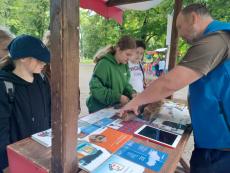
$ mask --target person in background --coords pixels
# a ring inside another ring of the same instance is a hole
[[[41,73],[45,65],[50,62],[50,53],[46,46],[42,42],[42,41],[32,36],[26,35],[21,35],[12,40],[8,46],[9,55],[0,59],[0,172],[8,166],[8,162],[6,150],[7,145],[28,137],[35,133],[51,128],[51,100],[50,95],[51,95],[49,83],[45,76]]]
[[[184,8],[178,15],[176,23],[179,35],[191,46],[182,60],[177,66],[166,74],[161,76],[148,87],[140,94],[131,101],[120,110],[120,115],[128,111],[133,111],[138,115],[138,108],[140,105],[158,101],[166,97],[171,95],[176,91],[188,85],[189,85],[189,105],[194,137],[195,147],[190,162],[190,173],[230,173],[230,23],[214,20],[204,5],[200,4],[192,4]]]
[[[7,46],[10,42],[15,36],[9,31],[9,29],[3,26],[0,26],[0,59],[4,57],[8,54]]]
[[[161,74],[164,73],[166,66],[165,58],[163,56],[163,59],[162,57],[158,63],[159,65],[159,76],[163,75]]]
[[[129,65],[130,77],[131,75],[129,83],[131,84],[134,90],[138,93],[140,93],[144,90],[145,86],[145,82],[144,71],[141,63],[143,60],[144,54],[144,50],[145,52],[146,47],[143,41],[137,40],[136,43],[136,55],[135,55],[132,57],[130,57],[128,64]]]
[[[134,91],[132,87],[129,83],[130,75],[127,63],[130,57],[134,56],[136,53],[136,43],[134,39],[128,36],[122,36],[115,46],[108,46],[96,53],[94,58],[96,65],[91,79],[89,85],[90,91],[90,95],[86,102],[90,114],[91,113],[97,111],[104,108],[118,104],[124,105],[131,99],[132,99],[136,92]]]

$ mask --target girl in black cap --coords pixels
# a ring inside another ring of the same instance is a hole
[[[40,131],[50,128],[51,116],[51,111],[50,87],[48,81],[44,75],[41,72],[45,65],[45,64],[50,62],[50,54],[46,46],[37,38],[27,35],[22,35],[12,40],[8,47],[9,56],[5,57],[0,60],[0,172],[8,166],[6,150],[6,146]]]

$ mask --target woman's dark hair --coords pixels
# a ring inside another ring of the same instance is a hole
[[[136,46],[137,48],[140,47],[144,49],[145,51],[146,47],[146,46],[144,42],[140,40],[136,40]]]
[[[128,36],[123,36],[123,38],[122,36],[116,45],[116,47],[117,47],[121,48],[119,49],[123,51],[124,50],[131,49],[135,49],[136,47],[136,41],[132,38]]]
[[[99,50],[94,56],[94,58],[93,58],[95,63],[96,63],[108,53],[115,54],[116,48],[120,48],[121,52],[122,51],[129,49],[135,49],[136,47],[136,43],[135,39],[131,38],[133,37],[128,36],[125,36],[121,37],[115,46],[109,45]]]

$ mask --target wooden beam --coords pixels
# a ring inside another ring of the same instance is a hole
[[[183,168],[185,173],[190,173],[190,168],[186,161],[181,157],[180,160],[180,164],[181,164]]]
[[[70,173],[74,173],[78,171],[77,159],[75,151],[77,140],[77,120],[79,112],[78,98],[79,98],[78,90],[79,86],[79,12],[79,0],[51,0],[51,53],[52,57],[51,62],[51,73],[52,79],[51,83],[52,97],[52,129],[53,133],[52,144],[52,160],[51,171],[54,173],[62,173],[66,172]]]
[[[176,63],[177,52],[178,42],[179,37],[178,36],[178,32],[176,26],[176,20],[178,15],[182,8],[183,0],[175,0],[174,5],[174,12],[172,26],[171,36],[170,49],[169,60],[168,69],[169,71],[175,67]],[[173,96],[168,96],[170,97],[166,97],[169,99],[173,99]]]
[[[171,39],[170,48],[169,63],[168,70],[170,70],[174,68],[176,64],[177,51],[178,45],[178,34],[176,26],[176,20],[178,15],[182,8],[182,6],[183,0],[175,0],[174,7],[174,12],[172,26]]]
[[[106,6],[112,6],[121,5],[135,3],[149,1],[151,0],[108,0],[106,4],[108,5]]]

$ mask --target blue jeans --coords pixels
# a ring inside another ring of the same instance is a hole
[[[230,173],[230,151],[225,151],[213,149],[205,149],[195,148],[192,154],[192,156],[190,162],[190,173]]]

